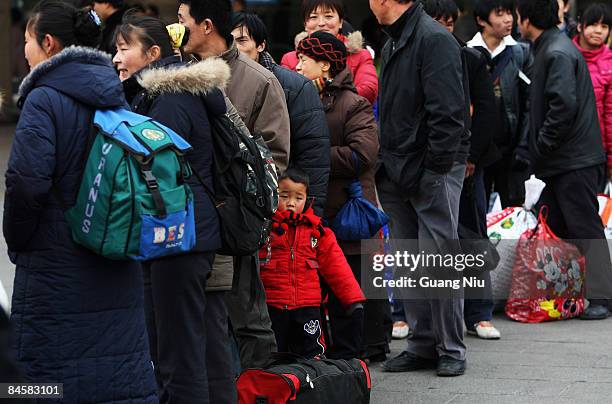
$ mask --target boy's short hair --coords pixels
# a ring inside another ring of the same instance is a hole
[[[612,26],[612,10],[610,6],[606,4],[598,3],[594,3],[589,6],[582,14],[579,19],[579,21],[584,28],[590,25],[594,25],[600,22],[607,25]]]
[[[254,41],[257,47],[268,42],[268,35],[266,26],[259,16],[255,13],[239,12],[233,13],[232,24],[232,30],[237,28],[244,27],[248,28],[249,35]]]
[[[515,3],[514,5],[514,0],[476,0],[474,7],[474,17],[481,31],[483,29],[478,23],[478,18],[484,21],[488,22],[491,12],[499,10],[508,11],[514,13]]]
[[[517,0],[517,10],[520,15],[521,19],[528,19],[533,26],[541,30],[546,30],[557,26],[560,22],[558,13],[559,11],[558,0]]]
[[[307,194],[309,190],[309,178],[308,174],[304,171],[296,167],[290,167],[283,173],[282,173],[278,179],[279,185],[282,180],[286,179],[290,179],[292,181],[296,183],[303,184],[306,188]]]
[[[425,0],[423,3],[425,12],[434,19],[437,20],[441,18],[447,19],[451,17],[453,21],[457,21],[459,14],[459,8],[454,0]]]

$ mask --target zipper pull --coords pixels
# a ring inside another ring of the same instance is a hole
[[[290,248],[291,254],[291,259],[293,262],[295,258],[294,256],[294,252],[293,247]]]
[[[314,385],[313,381],[310,378],[309,374],[307,372],[306,377],[306,381],[310,386],[313,390],[314,389]]]

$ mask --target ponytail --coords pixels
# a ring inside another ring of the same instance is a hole
[[[141,44],[144,51],[148,51],[152,46],[159,46],[161,53],[161,58],[165,58],[174,55],[174,49],[172,45],[172,40],[165,24],[159,19],[152,17],[137,15],[134,11],[130,10],[124,16],[121,25],[115,30],[115,43],[117,39],[117,36],[121,36],[128,44],[135,40]]]
[[[43,0],[35,6],[32,17],[28,20],[27,27],[28,31],[33,33],[38,43],[41,45],[46,34],[56,37],[63,47],[75,45],[91,47],[98,47],[101,40],[101,29],[99,24],[99,20],[95,14],[82,9],[77,9],[73,6],[57,0]]]

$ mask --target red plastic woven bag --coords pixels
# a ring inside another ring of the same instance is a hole
[[[513,320],[526,323],[538,323],[548,321],[560,320],[577,317],[584,311],[584,301],[583,294],[584,286],[585,260],[576,246],[558,238],[546,224],[546,212],[544,208],[539,212],[538,223],[535,229],[525,231],[522,235],[517,246],[517,253],[512,275],[512,280],[510,294],[505,309],[506,314]]]

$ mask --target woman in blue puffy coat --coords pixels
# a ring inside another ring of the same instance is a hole
[[[11,260],[16,264],[11,320],[15,334],[14,350],[27,382],[63,383],[63,403],[157,403],[154,375],[150,358],[143,306],[143,280],[140,265],[136,262],[110,261],[75,244],[60,205],[73,206],[78,191],[86,157],[86,146],[94,110],[127,107],[122,88],[109,56],[94,49],[101,37],[98,17],[57,1],[44,1],[38,5],[28,23],[25,35],[25,52],[31,71],[20,87],[22,112],[17,126],[7,171],[3,229]]]

